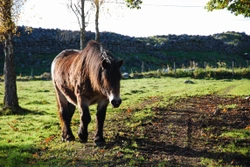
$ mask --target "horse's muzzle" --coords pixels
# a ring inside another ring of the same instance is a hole
[[[118,108],[120,105],[122,101],[121,99],[116,100],[114,99],[110,101],[112,102],[111,103],[114,108]]]

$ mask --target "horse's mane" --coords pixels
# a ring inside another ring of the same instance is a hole
[[[100,88],[101,83],[103,83],[101,75],[102,61],[105,61],[111,64],[115,59],[114,58],[108,50],[104,49],[104,47],[100,44],[97,42],[93,40],[90,40],[84,50],[79,54],[79,59],[81,63],[80,63],[82,66],[80,71],[82,72],[82,76],[81,77],[85,79],[89,79],[94,90],[101,91],[101,86]]]

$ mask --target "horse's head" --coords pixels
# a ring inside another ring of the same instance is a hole
[[[102,85],[106,96],[107,96],[111,105],[115,108],[119,107],[122,101],[120,97],[120,81],[122,76],[121,75],[120,68],[122,65],[123,64],[123,60],[118,60],[110,56],[108,52],[104,52],[102,58],[103,56],[103,59],[101,65],[101,80],[103,85]]]

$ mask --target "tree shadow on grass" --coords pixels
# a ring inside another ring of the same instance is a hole
[[[25,109],[27,108],[18,107],[13,109],[11,108],[3,108],[0,106],[1,107],[0,112],[0,116],[13,115],[30,115],[28,114],[35,115],[44,115],[49,114],[45,111],[33,110]]]
[[[176,164],[178,160],[178,163],[184,162],[183,163],[182,165],[187,166],[192,166],[193,165],[192,161],[189,165],[186,160],[189,158],[195,158],[197,161],[197,158],[205,158],[214,159],[215,161],[222,160],[223,164],[227,164],[245,166],[250,163],[250,157],[239,153],[231,153],[217,152],[209,151],[205,149],[201,150],[195,150],[189,147],[181,147],[177,145],[169,145],[164,142],[158,142],[150,140],[145,140],[138,142],[139,148],[138,150],[144,154],[146,158],[150,159],[151,154],[159,155],[159,159],[161,159],[164,155],[171,163],[167,165],[176,165]],[[180,159],[176,158],[179,157]]]

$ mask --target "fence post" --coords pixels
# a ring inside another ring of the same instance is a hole
[[[173,65],[174,67],[174,74],[176,77],[176,66],[175,61]]]
[[[232,61],[232,78],[234,78],[234,61]]]
[[[34,79],[33,68],[31,68],[31,79]]]
[[[144,62],[142,62],[141,71],[141,73],[144,72]]]

